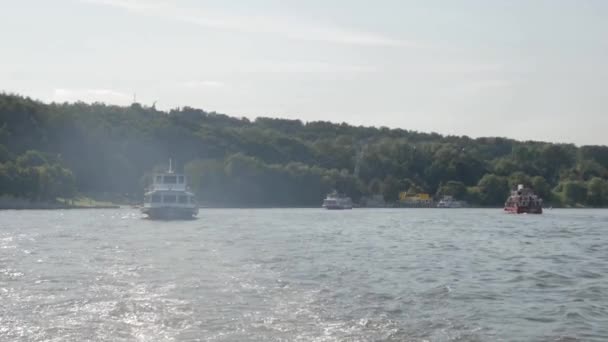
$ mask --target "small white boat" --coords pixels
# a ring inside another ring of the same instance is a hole
[[[185,175],[174,172],[170,160],[168,172],[158,173],[153,176],[153,182],[149,190],[145,194],[144,199],[144,203],[141,209],[142,213],[146,214],[150,219],[162,219],[166,220],[179,219],[193,219],[198,213],[198,206],[194,195],[188,188]]]
[[[329,210],[344,210],[353,208],[353,204],[351,198],[346,196],[341,195],[334,191],[326,196],[323,202],[322,207]]]
[[[437,203],[437,208],[462,208],[466,206],[464,201],[454,200],[453,196],[445,196]]]

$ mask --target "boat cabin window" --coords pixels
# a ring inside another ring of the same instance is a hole
[[[161,201],[161,196],[159,194],[155,194],[151,196],[151,202],[154,203],[160,203]]]
[[[163,198],[163,202],[166,203],[176,203],[177,199],[177,196],[175,195],[164,195]]]
[[[178,178],[178,182],[179,184],[183,184],[184,182],[184,176],[179,176]]]
[[[156,175],[156,183],[162,183],[162,176],[158,175],[157,177]]]
[[[164,176],[164,184],[176,184],[177,182],[177,176]]]
[[[149,196],[144,196],[144,203],[150,203],[151,201],[151,197]]]
[[[180,195],[179,198],[179,203],[184,204],[186,204],[188,201],[188,196],[182,195]]]

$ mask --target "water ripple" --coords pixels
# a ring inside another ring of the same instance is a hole
[[[317,209],[251,210],[202,210],[200,220],[181,222],[140,220],[137,211],[124,209],[89,211],[0,211],[0,301],[0,340],[17,341],[391,341],[608,341],[608,288],[604,280],[608,267],[608,249],[606,227],[608,212],[589,210],[553,210],[542,216],[505,215],[495,210],[358,210],[330,213]]]

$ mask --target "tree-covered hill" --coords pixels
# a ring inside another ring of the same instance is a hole
[[[186,171],[201,202],[211,205],[278,206],[318,205],[327,192],[334,189],[347,193],[356,200],[365,195],[382,194],[388,202],[396,201],[399,191],[426,192],[437,195],[450,194],[478,205],[501,205],[511,188],[520,183],[533,187],[547,201],[555,205],[608,206],[608,146],[581,146],[528,141],[523,142],[502,138],[473,138],[423,133],[399,129],[353,126],[346,124],[265,118],[252,121],[187,107],[165,112],[136,104],[126,107],[97,104],[44,103],[12,94],[0,94],[0,194],[42,200],[71,197],[78,193],[111,193],[140,198],[149,172],[172,158]]]

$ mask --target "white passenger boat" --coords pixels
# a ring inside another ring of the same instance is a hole
[[[322,207],[330,210],[339,210],[352,209],[353,205],[351,198],[346,196],[341,195],[336,192],[332,192],[326,196],[323,202]]]
[[[145,194],[143,207],[141,209],[142,213],[146,214],[150,219],[163,219],[167,220],[178,219],[193,219],[198,213],[198,206],[194,194],[189,191],[186,178],[184,174],[174,172],[170,161],[168,171],[161,173],[154,174],[152,184]]]
[[[445,196],[437,203],[437,208],[461,208],[466,207],[466,203],[462,201],[456,200],[451,196]]]

